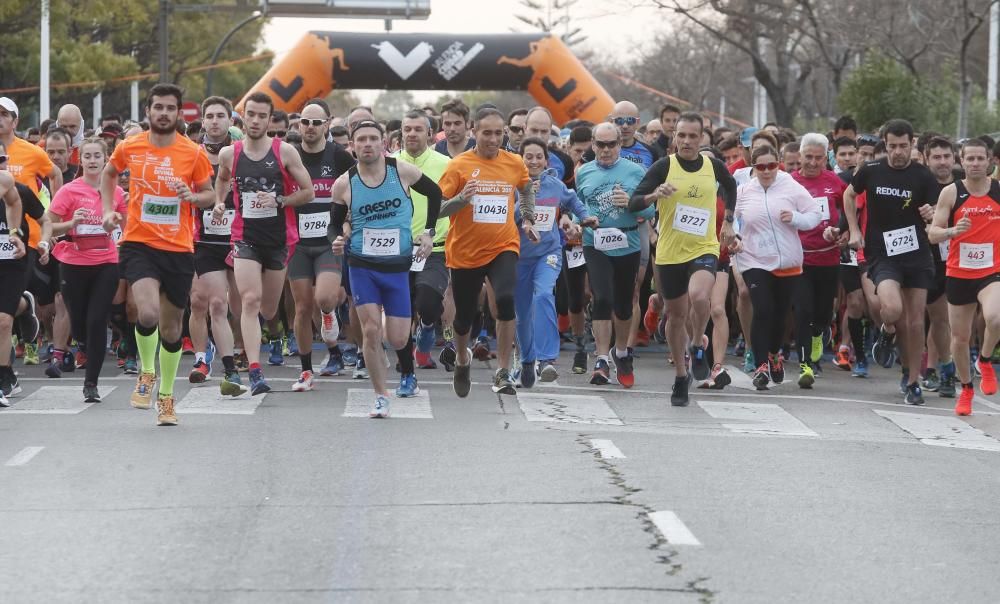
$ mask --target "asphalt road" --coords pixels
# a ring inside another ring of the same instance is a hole
[[[24,391],[0,417],[0,598],[2,602],[611,602],[1000,602],[1000,522],[996,513],[1000,484],[1000,398],[977,398],[973,417],[955,418],[950,401],[928,392],[925,407],[907,407],[898,393],[898,373],[876,368],[871,379],[858,380],[830,365],[811,391],[787,382],[767,393],[755,393],[744,376],[724,392],[695,391],[687,409],[668,405],[672,371],[663,352],[648,348],[636,362],[636,387],[591,387],[587,377],[568,374],[572,353],[563,352],[563,374],[557,382],[504,398],[504,409],[489,390],[490,368],[475,362],[471,397],[458,400],[444,370],[419,371],[421,398],[394,402],[392,419],[368,420],[369,383],[344,377],[321,379],[312,393],[291,393],[296,367],[265,369],[276,391],[263,397],[224,400],[217,394],[218,378],[198,387],[177,384],[179,427],[157,428],[154,413],[134,410],[127,403],[134,379],[107,367],[102,404],[84,405],[80,372],[56,381],[44,378],[40,367],[17,367]]]

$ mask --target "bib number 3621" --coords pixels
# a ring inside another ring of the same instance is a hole
[[[363,245],[362,254],[368,256],[400,256],[400,229],[384,229],[364,228],[363,233]]]
[[[883,233],[887,256],[895,256],[916,251],[919,247],[916,230],[915,226],[910,226]]]
[[[615,228],[597,228],[594,234],[594,248],[601,251],[611,251],[620,249],[624,249],[628,247],[628,240],[626,234],[619,229]]]

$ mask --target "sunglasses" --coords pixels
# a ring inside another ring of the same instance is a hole
[[[278,131],[269,130],[267,132],[267,136],[272,137],[283,138],[287,135],[287,130],[276,130]]]
[[[874,136],[870,135],[863,135],[858,137],[857,141],[859,145],[870,146],[875,146],[880,142],[878,138]]]
[[[508,128],[512,133],[517,134],[521,134],[525,131],[524,127],[514,126],[508,126]]]
[[[303,118],[299,121],[301,125],[308,126],[318,127],[326,123],[328,121],[325,119],[309,119]]]
[[[639,122],[639,118],[635,117],[618,117],[613,119],[613,123],[619,126],[629,125],[630,126],[637,124]]]
[[[762,163],[754,164],[753,167],[756,171],[771,171],[776,170],[780,167],[778,162],[770,162],[768,163]]]
[[[610,149],[615,147],[620,144],[618,140],[610,141],[606,141],[594,140],[594,146],[599,149]]]

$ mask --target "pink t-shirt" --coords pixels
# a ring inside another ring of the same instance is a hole
[[[90,266],[118,262],[117,241],[120,237],[120,230],[113,234],[105,232],[102,225],[103,215],[100,192],[85,182],[83,177],[70,182],[58,190],[47,211],[60,217],[64,221],[70,221],[78,208],[88,209],[88,217],[68,232],[68,240],[59,241],[51,254],[64,264]],[[116,186],[115,191],[115,210],[124,216],[127,208],[123,190]]]

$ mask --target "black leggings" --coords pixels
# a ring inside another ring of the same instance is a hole
[[[796,325],[796,340],[800,362],[819,360],[810,358],[811,348],[811,338],[822,334],[825,329],[830,326],[833,316],[833,301],[837,291],[840,271],[839,266],[805,266],[796,291],[793,303]]]
[[[479,298],[485,278],[489,278],[494,291],[499,321],[513,321],[515,317],[514,294],[516,287],[518,254],[505,250],[489,263],[480,267],[468,269],[451,269],[452,292],[455,304],[455,318],[453,324],[455,334],[464,335],[468,334],[479,310]]]
[[[418,285],[415,289],[416,293],[414,307],[415,305],[416,315],[424,325],[434,325],[441,317],[443,313],[443,297],[433,287],[426,285]]]
[[[106,333],[113,299],[118,287],[119,276],[117,264],[102,264],[94,266],[84,266],[61,264],[61,290],[69,314],[73,338],[87,347],[87,361],[85,373],[85,383],[96,385],[105,359]]]
[[[567,267],[567,263],[564,255],[561,272],[556,285],[556,296],[555,301],[558,314],[578,313],[583,312],[587,270],[585,264],[571,269]]]
[[[622,321],[630,320],[632,316],[633,294],[637,279],[640,260],[640,251],[621,256],[610,256],[591,247],[584,247],[587,271],[589,277],[592,296],[592,320],[611,320],[613,311],[616,318]]]
[[[750,293],[753,311],[751,334],[755,362],[758,366],[766,362],[769,354],[777,354],[783,339],[786,320],[793,298],[802,276],[777,277],[765,269],[750,269],[741,273]]]

